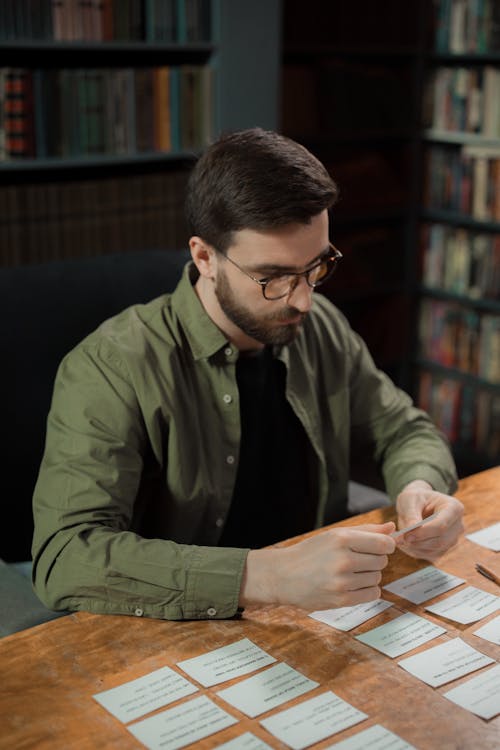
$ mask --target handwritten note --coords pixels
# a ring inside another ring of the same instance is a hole
[[[459,638],[455,638],[402,660],[398,665],[432,687],[437,687],[493,663],[494,660],[478,651]]]
[[[126,723],[188,695],[195,692],[199,689],[171,668],[165,666],[144,676],[125,683],[117,687],[96,694],[92,697],[112,714],[121,721]]]
[[[500,521],[490,526],[475,532],[466,535],[466,538],[475,543],[482,546],[497,552],[500,551]]]
[[[462,624],[467,624],[478,620],[500,609],[500,598],[494,595],[471,586],[465,588],[454,595],[435,604],[427,606],[425,609],[435,614]]]
[[[425,601],[460,585],[465,582],[463,579],[440,570],[431,565],[388,584],[382,588],[416,604],[419,604]]]
[[[301,750],[359,722],[368,718],[367,714],[360,711],[333,693],[329,691],[265,719],[260,722],[268,731],[294,750]]]
[[[391,603],[381,599],[352,606],[312,612],[309,616],[332,627],[342,631],[348,631],[362,623],[374,617],[381,612],[393,605]]]
[[[402,739],[397,735],[378,724],[376,724],[348,738],[326,748],[324,750],[366,750],[369,748],[371,750],[416,750],[415,747]]]
[[[305,693],[317,687],[319,683],[312,681],[293,668],[283,663],[280,663],[235,685],[218,692],[218,696],[250,717],[254,717]]]
[[[446,630],[426,619],[411,613],[407,613],[365,633],[355,636],[355,638],[391,657],[396,657],[413,649],[446,632]]]
[[[128,726],[128,731],[132,734],[150,750],[176,750],[211,735],[236,723],[238,720],[218,706],[206,696],[200,696],[148,718]]]
[[[275,662],[275,658],[267,653],[247,638],[203,654],[199,656],[178,662],[177,666],[205,687],[211,686],[251,672]]]
[[[476,676],[459,686],[443,694],[446,698],[460,706],[485,719],[490,719],[500,713],[500,664],[497,665]]]
[[[473,634],[498,645],[500,645],[500,615],[482,626],[477,630],[473,632]]]
[[[271,750],[271,746],[250,732],[247,732],[229,741],[217,746],[217,750]]]

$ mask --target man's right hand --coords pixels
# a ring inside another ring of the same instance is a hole
[[[395,524],[391,522],[383,524],[371,524],[331,529],[284,548],[268,548],[250,551],[247,558],[240,596],[240,605],[261,604],[292,605],[311,611],[350,606],[377,599],[381,596],[380,584],[382,573],[388,562],[388,557],[396,548],[395,540],[388,535],[395,530]]]

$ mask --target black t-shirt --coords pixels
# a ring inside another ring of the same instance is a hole
[[[258,548],[313,529],[316,507],[311,500],[308,453],[310,449],[304,429],[285,398],[286,369],[284,364],[272,356],[271,350],[267,348],[257,355],[240,357],[235,367],[240,400],[241,430],[240,457],[232,502],[219,545],[226,546]]]

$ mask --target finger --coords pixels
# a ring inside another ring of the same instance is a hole
[[[345,568],[345,572],[352,573],[379,571],[383,570],[388,565],[388,557],[385,553],[380,555],[376,554],[359,553],[355,552],[349,557],[344,564]],[[341,568],[339,572],[343,572]]]
[[[351,591],[378,586],[382,578],[382,575],[380,571],[375,571],[373,572],[359,572],[353,573],[349,576],[347,576],[341,580],[341,586],[343,590]]]
[[[396,548],[395,540],[383,533],[377,533],[363,530],[351,529],[347,541],[347,546],[353,552],[366,553],[374,555],[382,555],[391,554]],[[392,528],[395,525],[391,524]]]
[[[445,539],[454,535],[459,535],[463,529],[462,518],[452,518],[450,523],[446,523],[441,517],[441,513],[439,513],[439,517],[420,528],[403,535],[406,541],[417,544],[437,539]]]
[[[381,524],[361,524],[354,527],[355,531],[356,530],[366,531],[374,533],[388,534],[392,533],[395,529],[395,524],[392,520]]]

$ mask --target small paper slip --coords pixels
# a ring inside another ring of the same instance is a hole
[[[484,719],[490,719],[500,713],[500,664],[497,665],[476,676],[459,686],[443,694],[444,697]]]
[[[500,521],[488,527],[466,535],[466,538],[477,544],[497,552],[500,551]]]
[[[310,617],[342,631],[348,631],[362,623],[374,617],[381,612],[393,605],[389,602],[379,599],[370,602],[352,606],[313,612],[309,614]]]
[[[369,748],[371,750],[417,750],[414,746],[408,743],[389,730],[378,724],[376,724],[340,742],[325,748],[325,750],[366,750]]]
[[[425,601],[460,585],[465,582],[463,579],[440,570],[431,565],[397,580],[389,584],[383,586],[383,589],[393,593],[416,604],[419,604]]]
[[[428,523],[428,522],[432,520],[439,515],[439,511],[409,526],[402,529],[396,530],[389,535],[394,538],[397,538]]]
[[[217,750],[272,750],[271,746],[250,732],[246,732],[232,740],[217,746]]]
[[[198,688],[169,667],[163,667],[146,675],[105,691],[96,694],[92,697],[112,714],[121,721],[126,723],[188,695],[197,692]]]
[[[433,623],[425,618],[409,613],[407,613],[354,638],[372,647],[393,658],[409,651],[446,632],[444,628]]]
[[[468,624],[476,621],[500,609],[500,598],[488,592],[470,586],[457,593],[437,603],[425,607],[426,610],[438,615],[462,624]]]
[[[330,691],[303,702],[298,705],[274,715],[260,722],[269,732],[294,750],[301,750],[355,724],[368,718],[367,714],[360,711]]]
[[[455,638],[398,662],[401,667],[432,687],[437,687],[490,664],[494,663],[494,659],[484,655],[470,646],[459,638]]]
[[[280,663],[235,685],[218,692],[218,696],[248,716],[253,717],[270,710],[317,687],[320,684],[309,679],[285,663]]]
[[[148,718],[128,726],[128,731],[132,734],[150,750],[176,750],[222,730],[236,723],[237,719],[226,712],[205,696],[200,696]]]
[[[477,630],[472,632],[473,634],[498,645],[500,645],[500,615],[482,626]]]
[[[205,687],[211,686],[251,672],[275,662],[275,658],[250,641],[247,637],[239,641],[203,654],[199,656],[178,662],[177,665],[191,677],[196,680]]]

